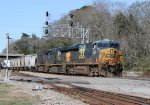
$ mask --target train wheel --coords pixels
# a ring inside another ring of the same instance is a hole
[[[114,77],[115,77],[114,73],[111,72],[107,70],[107,76],[105,77],[111,77],[109,78]]]
[[[122,72],[118,72],[120,73],[117,73],[117,77],[122,77]]]
[[[70,67],[68,66],[66,66],[66,75],[69,75],[69,71]]]
[[[91,70],[89,76],[92,77],[94,76],[93,70],[92,72]]]
[[[94,69],[94,76],[97,76],[95,77],[99,76],[98,68],[96,66]]]
[[[87,76],[93,77],[94,75],[94,73],[93,68],[90,68],[89,71],[89,75]]]
[[[69,74],[73,75],[74,70],[72,66],[69,70]]]

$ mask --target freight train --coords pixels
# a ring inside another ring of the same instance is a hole
[[[93,42],[82,44],[76,44],[74,45],[61,48],[54,48],[46,52],[38,52],[37,54],[33,54],[27,55],[26,56],[14,59],[11,59],[12,69],[15,70],[22,70],[33,71],[51,73],[61,74],[70,75],[77,75],[94,76],[113,77],[118,77],[122,76],[122,72],[123,68],[122,63],[122,52],[120,49],[120,44],[112,40],[104,39],[105,40],[101,40]]]

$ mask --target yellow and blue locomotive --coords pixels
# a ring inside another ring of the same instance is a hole
[[[96,76],[113,77],[117,77],[121,76],[123,68],[122,63],[122,52],[118,43],[114,41],[106,39],[104,40],[102,40],[96,41],[92,43],[78,44],[61,48],[54,48],[52,49],[48,52],[39,52],[37,55],[36,65],[37,71],[43,71],[53,73],[72,75],[77,75]]]

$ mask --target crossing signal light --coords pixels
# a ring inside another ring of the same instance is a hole
[[[73,26],[73,20],[72,22],[73,14],[69,14],[69,19],[70,17],[69,22],[69,26]]]
[[[48,25],[48,21],[46,21],[45,24]]]
[[[70,18],[73,18],[73,14],[69,14]]]
[[[45,29],[45,34],[48,34],[48,29]]]
[[[73,22],[71,20],[69,23],[69,26],[73,26]]]
[[[47,10],[46,15],[48,18],[48,12]]]

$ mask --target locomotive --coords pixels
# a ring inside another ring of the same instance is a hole
[[[81,44],[76,44],[74,45],[61,48],[54,48],[50,50],[47,52],[38,52],[37,54],[33,54],[27,55],[24,57],[13,59],[11,60],[12,64],[12,69],[17,70],[26,70],[42,72],[51,73],[61,74],[72,75],[77,75],[94,76],[113,77],[118,77],[122,76],[122,72],[123,68],[122,63],[122,52],[120,49],[119,43],[116,42],[112,40],[104,39],[105,40],[101,40],[93,42]]]

